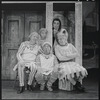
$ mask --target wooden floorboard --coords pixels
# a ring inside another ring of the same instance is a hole
[[[83,83],[86,89],[86,92],[84,93],[78,93],[73,91],[73,92],[64,91],[58,90],[57,89],[52,92],[46,91],[48,90],[40,91],[38,85],[37,88],[35,88],[33,92],[30,92],[26,90],[25,92],[21,94],[17,94],[17,90],[13,88],[13,81],[2,81],[2,99],[98,99],[98,92],[99,94],[98,90],[99,84],[98,85],[99,81],[98,79],[99,73],[98,69],[89,69],[88,72],[89,73],[88,77],[83,80]]]

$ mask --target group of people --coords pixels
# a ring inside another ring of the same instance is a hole
[[[72,84],[75,89],[81,92],[84,92],[85,90],[85,89],[82,84],[82,79],[88,75],[87,70],[82,66],[81,66],[73,60],[75,58],[79,56],[77,49],[70,43],[68,43],[68,33],[66,29],[61,28],[61,23],[60,19],[57,18],[53,20],[53,29],[52,27],[53,33],[53,47],[47,40],[47,36],[49,33],[47,29],[45,28],[41,28],[39,32],[40,33],[34,32],[29,35],[29,41],[22,42],[18,50],[17,55],[18,63],[15,65],[14,70],[18,69],[19,83],[20,87],[18,91],[18,93],[20,93],[24,92],[25,88],[24,78],[25,78],[24,74],[24,70],[26,67],[31,70],[30,71],[27,86],[27,90],[32,91],[34,90],[32,83],[33,79],[35,78],[35,79],[40,86],[40,90],[44,90],[46,86],[46,88],[50,91],[53,91],[52,85],[58,78],[59,82],[59,89],[65,90],[67,89],[63,88],[63,84],[67,84],[66,80],[67,81],[68,81]]]

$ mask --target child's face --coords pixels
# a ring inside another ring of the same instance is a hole
[[[42,31],[40,34],[40,35],[42,39],[46,39],[47,35],[46,31]]]
[[[48,54],[46,55],[50,54],[51,48],[52,47],[48,44],[45,44],[42,48],[45,54]]]
[[[60,36],[62,35],[58,36],[58,43],[62,46],[66,45],[67,41],[67,40],[66,36]]]
[[[54,29],[57,30],[59,29],[60,23],[60,22],[55,20],[53,24]]]

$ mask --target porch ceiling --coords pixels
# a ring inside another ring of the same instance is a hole
[[[16,10],[33,10],[31,11],[41,10],[45,11],[46,9],[46,3],[11,3],[5,4],[5,3],[0,6],[2,6],[2,10],[13,10],[11,9]],[[56,11],[68,11],[66,10],[74,11],[75,9],[75,4],[73,3],[54,3],[53,6],[53,10]]]
[[[8,4],[2,4],[2,10],[30,10],[34,11],[39,10],[44,10],[44,12],[46,8],[46,4],[44,3],[26,3],[28,4],[24,3],[12,3],[14,4],[10,3]]]

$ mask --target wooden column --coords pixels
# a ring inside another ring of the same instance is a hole
[[[75,5],[75,46],[77,49],[80,55],[80,57],[76,58],[75,61],[79,63],[81,66],[82,64],[82,2],[76,2]]]
[[[48,34],[48,40],[51,44],[52,46],[52,27],[53,13],[53,2],[47,2],[46,5],[46,27],[49,33]]]
[[[3,62],[4,60],[3,53],[4,55],[3,50],[4,52],[3,47],[3,36],[4,32],[3,34],[4,30],[3,32],[4,26],[3,28],[4,16],[4,11],[2,10],[1,23],[1,51],[2,61],[2,80],[4,76],[3,75],[4,73],[5,75],[5,70]]]

